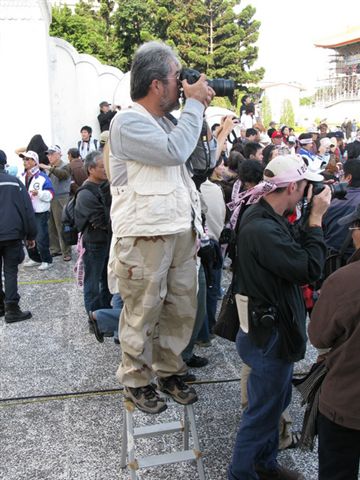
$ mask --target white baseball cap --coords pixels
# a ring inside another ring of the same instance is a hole
[[[270,171],[273,175],[268,177],[264,172],[264,180],[274,184],[279,187],[287,186],[290,182],[296,182],[304,179],[317,182],[325,180],[321,174],[320,174],[311,170],[306,164],[301,156],[296,154],[290,154],[286,155],[279,155],[269,162],[266,167],[265,172]]]

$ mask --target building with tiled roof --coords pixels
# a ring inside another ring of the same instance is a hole
[[[345,105],[347,112],[347,116],[354,116],[359,117],[360,105],[360,26],[348,28],[346,31],[332,35],[315,43],[316,47],[334,50],[330,58],[328,78],[322,80],[317,90],[315,97],[317,104],[329,109],[329,108],[343,110]]]

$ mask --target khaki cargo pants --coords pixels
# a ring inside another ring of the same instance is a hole
[[[183,233],[150,237],[130,237],[118,238],[114,245],[114,250],[110,267],[117,276],[119,291],[124,303],[120,318],[119,336],[122,350],[122,360],[117,372],[117,376],[121,383],[130,387],[138,387],[148,385],[155,374],[161,377],[185,373],[187,368],[181,357],[181,353],[189,342],[194,326],[197,304],[196,240],[194,232],[190,229]]]

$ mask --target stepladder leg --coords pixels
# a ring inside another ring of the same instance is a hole
[[[127,453],[128,463],[127,465],[129,469],[130,475],[131,480],[138,480],[138,477],[136,471],[138,467],[137,462],[135,456],[135,447],[134,430],[133,417],[134,405],[130,402],[125,401],[124,404],[125,408],[126,426],[127,448]]]
[[[185,406],[184,409],[184,416],[183,420],[184,424],[183,439],[183,448],[184,450],[188,450],[189,448],[189,418],[187,412],[187,406]]]
[[[127,413],[125,409],[124,408],[123,420],[122,441],[121,452],[120,467],[124,469],[127,465],[126,466],[127,450],[128,446],[127,437]]]
[[[196,458],[197,467],[199,478],[201,480],[205,480],[205,475],[202,458],[202,454],[200,450],[200,447],[197,432],[193,405],[190,405],[186,408],[189,421],[190,428],[193,440],[194,447],[194,451]]]

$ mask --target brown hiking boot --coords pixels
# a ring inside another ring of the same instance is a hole
[[[159,378],[158,379],[159,390],[171,396],[173,400],[180,404],[184,405],[188,405],[193,403],[197,401],[198,399],[195,389],[184,382],[181,376],[173,375],[169,377]]]
[[[140,410],[145,413],[156,414],[160,413],[166,410],[167,406],[165,402],[158,394],[155,389],[152,385],[148,385],[143,387],[137,387],[137,388],[125,386],[124,390],[124,394],[125,398],[133,402],[136,407]]]

